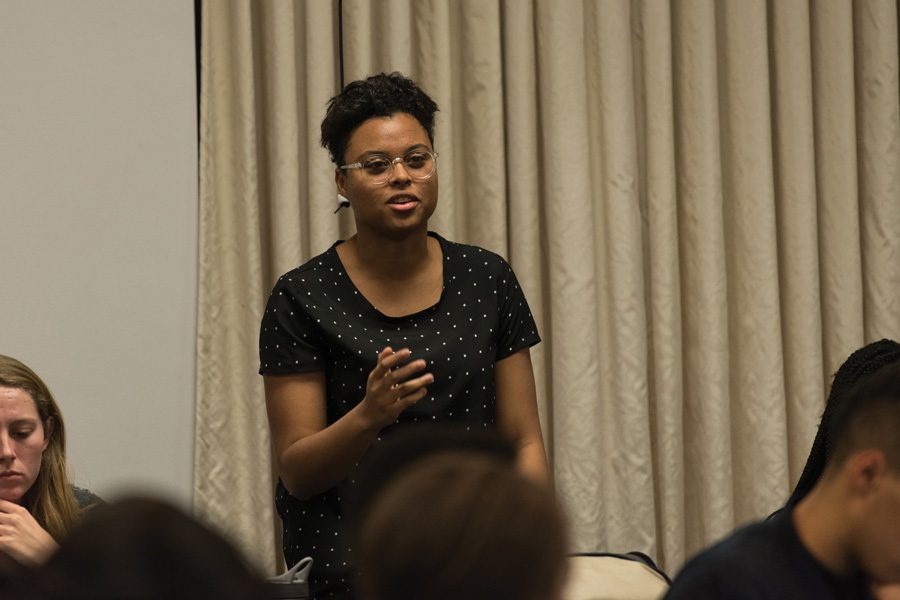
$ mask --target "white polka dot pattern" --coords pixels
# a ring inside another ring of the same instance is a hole
[[[333,245],[329,250],[281,277],[269,297],[260,332],[260,374],[286,374],[322,370],[326,371],[328,423],[334,423],[364,397],[367,377],[382,347],[410,348],[413,358],[424,358],[434,378],[427,397],[403,413],[394,428],[407,423],[441,420],[463,422],[468,427],[487,427],[495,423],[495,362],[540,341],[533,318],[513,272],[502,257],[481,248],[450,242],[433,233],[428,233],[439,241],[444,257],[444,288],[438,304],[415,314],[402,317],[387,317],[370,304],[349,279]],[[309,554],[316,560],[315,572],[332,579],[346,574],[349,554],[342,544],[340,486],[306,502],[291,497],[279,482],[275,500],[284,525],[284,550],[288,565]]]

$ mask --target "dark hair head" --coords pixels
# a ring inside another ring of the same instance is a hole
[[[786,505],[790,507],[795,505],[806,496],[820,478],[833,451],[833,444],[828,427],[824,426],[831,418],[832,413],[844,403],[846,394],[856,383],[887,365],[900,360],[900,344],[890,339],[883,339],[862,347],[853,352],[839,368],[834,376],[828,399],[806,464],[799,480]]]
[[[253,600],[266,597],[266,590],[263,582],[234,547],[221,536],[185,513],[164,501],[136,497],[94,507],[87,511],[80,524],[60,543],[60,547],[44,567],[41,578],[50,596],[75,600],[111,600],[121,598],[137,600],[153,600],[165,598],[202,598],[221,600]]]
[[[329,151],[332,161],[339,166],[345,163],[345,152],[354,131],[364,122],[373,117],[388,117],[396,113],[406,113],[417,119],[434,145],[434,115],[438,110],[438,106],[415,82],[399,73],[395,72],[390,74],[382,73],[348,83],[339,94],[330,99],[325,116],[321,125],[321,144]]]
[[[21,564],[4,552],[0,552],[0,598],[7,600],[45,600],[47,597],[35,582],[39,575],[36,567]]]
[[[552,597],[562,588],[566,572],[567,541],[564,520],[551,489],[522,475],[510,464],[479,452],[454,450],[437,453],[418,461],[398,475],[374,499],[354,546],[359,568],[361,589],[373,600],[404,598],[491,600],[498,598],[533,600]]]
[[[900,409],[900,362],[894,362],[861,381],[846,392],[844,401],[832,411],[829,420],[824,423],[832,444],[832,454],[828,463],[838,465],[854,452],[868,448],[877,448],[884,452],[889,466],[896,471],[900,471]]]
[[[483,454],[512,466],[516,463],[516,452],[512,444],[495,430],[467,430],[463,424],[443,423],[408,424],[396,429],[388,429],[383,432],[383,437],[364,457],[354,475],[355,484],[349,491],[347,515],[351,529],[355,527],[365,518],[365,514],[373,498],[397,476],[421,460],[441,452],[456,450]]]

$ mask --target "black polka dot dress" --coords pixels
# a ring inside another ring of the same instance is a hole
[[[279,278],[269,298],[260,330],[260,374],[279,375],[325,370],[328,424],[336,422],[364,398],[368,373],[374,368],[378,353],[386,346],[411,349],[413,359],[424,359],[435,380],[428,387],[428,396],[402,413],[397,423],[383,430],[383,435],[405,424],[438,421],[453,421],[472,429],[494,426],[496,405],[494,363],[541,341],[528,305],[511,268],[502,257],[481,248],[447,241],[435,233],[429,232],[440,244],[443,256],[443,290],[437,305],[405,317],[388,317],[368,302],[356,288],[342,266],[334,244],[329,250]],[[279,480],[276,491],[276,506],[283,523],[284,555],[289,567],[307,555],[314,557],[312,588],[317,598],[326,598],[350,583],[350,550],[344,542],[342,502],[353,479],[353,475],[333,489],[305,501],[291,496]]]

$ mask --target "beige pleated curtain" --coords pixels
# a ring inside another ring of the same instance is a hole
[[[269,443],[261,379],[256,373],[258,324],[265,299],[277,276],[353,233],[350,211],[335,215],[333,168],[317,140],[326,101],[339,90],[341,49],[346,82],[374,72],[399,70],[413,77],[437,100],[441,193],[432,228],[454,240],[481,245],[509,258],[525,290],[545,341],[533,350],[543,427],[558,490],[569,512],[576,550],[645,551],[674,573],[691,553],[743,523],[779,508],[802,469],[834,370],[853,348],[882,337],[900,338],[900,124],[897,3],[893,0],[682,0],[344,0],[341,45],[337,1],[206,1],[202,8],[200,203],[201,225],[195,502],[197,511],[228,531],[255,561],[270,571],[279,565]]]

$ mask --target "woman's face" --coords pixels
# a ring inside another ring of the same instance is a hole
[[[43,426],[34,401],[30,395],[22,389],[0,386],[0,499],[20,503],[37,478],[40,471],[43,453],[48,444]]]
[[[336,181],[339,192],[349,199],[354,212],[358,230],[393,238],[404,236],[412,231],[427,229],[427,220],[435,210],[438,191],[438,176],[436,171],[425,181],[417,181],[411,177],[402,163],[397,161],[387,182],[379,185],[373,183],[362,169],[336,170]],[[405,155],[412,150],[421,149],[433,151],[427,133],[416,118],[406,113],[396,113],[389,117],[374,117],[362,123],[351,135],[344,158],[346,163],[364,162],[371,154],[380,154],[392,159]]]

